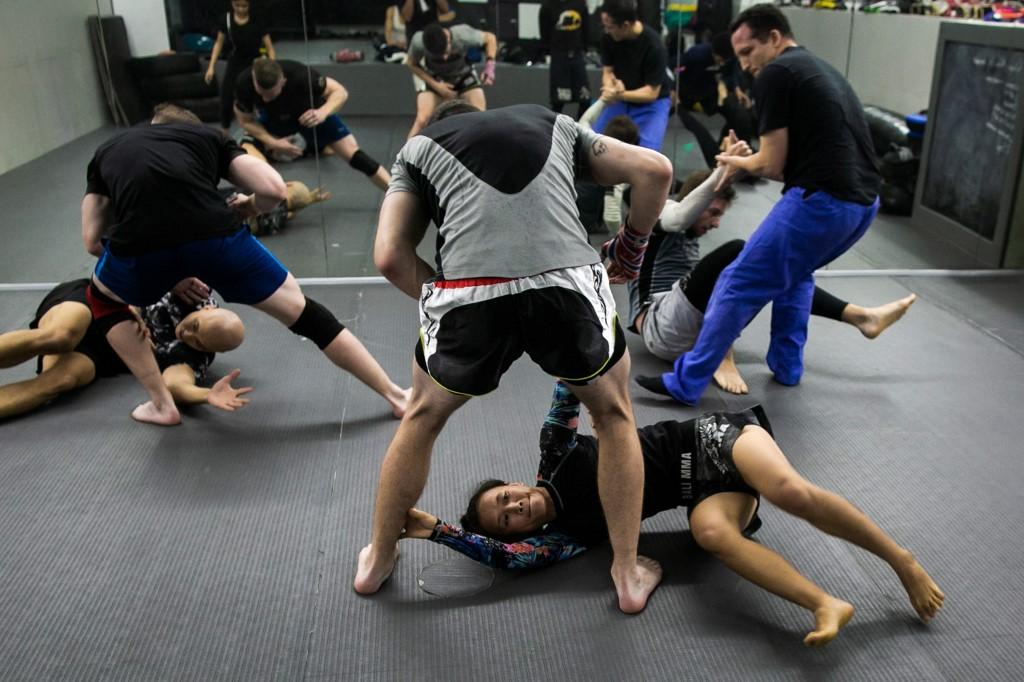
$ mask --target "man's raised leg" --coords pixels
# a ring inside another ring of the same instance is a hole
[[[451,414],[469,399],[441,389],[414,361],[412,394],[407,412],[403,418],[382,462],[374,513],[372,541],[359,554],[357,571],[353,585],[357,593],[374,594],[390,576],[397,558],[397,544],[406,515],[407,510],[415,506],[426,484],[433,444]]]
[[[322,351],[335,365],[347,371],[380,395],[388,402],[397,418],[401,418],[405,413],[409,392],[395,384],[376,360],[356,337],[345,328],[331,338],[323,340]],[[291,329],[304,313],[308,301],[290,272],[280,287],[266,299],[253,306],[270,315]],[[330,323],[337,324],[332,315]],[[311,324],[316,325],[315,319]]]
[[[627,613],[637,613],[643,610],[650,595],[661,580],[662,571],[657,562],[637,554],[643,497],[644,467],[628,389],[630,360],[628,352],[608,372],[588,386],[570,386],[573,391],[589,410],[598,439],[598,488],[613,551],[612,577],[616,587],[620,609]]]
[[[110,328],[106,335],[107,341],[149,395],[151,400],[138,406],[132,411],[131,416],[138,421],[160,425],[175,425],[181,422],[180,414],[163,379],[148,340],[140,331],[138,321],[131,319],[119,322]],[[123,304],[123,301],[104,285],[94,276],[92,282],[107,298]]]
[[[0,368],[13,367],[33,358],[44,355],[53,355],[71,352],[83,338],[92,320],[91,312],[87,306],[75,301],[67,301],[53,306],[42,316],[36,329],[17,330],[0,335]]]

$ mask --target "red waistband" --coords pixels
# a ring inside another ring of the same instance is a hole
[[[448,280],[438,280],[433,283],[436,288],[463,288],[498,284],[512,281],[516,278],[487,277],[481,278],[471,278]]]

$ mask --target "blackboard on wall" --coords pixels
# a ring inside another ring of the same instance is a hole
[[[978,259],[979,264],[997,266],[1001,263],[1021,165],[1021,140],[1024,123],[1024,32],[1020,27],[944,23],[939,36],[921,173],[915,201],[914,222],[935,228]]]

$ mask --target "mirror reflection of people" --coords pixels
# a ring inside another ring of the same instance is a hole
[[[446,28],[434,22],[412,37],[405,63],[412,73],[416,100],[416,117],[407,137],[412,138],[422,129],[440,104],[453,99],[462,99],[481,111],[486,109],[486,100],[483,87],[492,85],[495,81],[495,60],[497,52],[497,39],[493,33],[479,30],[465,24],[460,24]],[[480,48],[484,52],[485,62],[482,74],[478,74],[469,62],[467,53],[470,48]]]
[[[539,12],[540,43],[550,56],[549,73],[549,100],[554,111],[561,112],[566,103],[578,103],[577,118],[581,117],[591,104],[592,97],[586,67],[587,37],[589,33],[589,10],[585,0],[543,0]]]
[[[390,176],[387,170],[360,148],[359,143],[338,114],[348,100],[348,91],[335,79],[323,76],[309,66],[290,60],[276,60],[260,58],[238,75],[235,87],[235,113],[248,136],[243,141],[258,150],[262,156],[279,154],[294,159],[305,153],[288,138],[298,133],[305,142],[305,149],[320,151],[328,147],[355,170],[365,175],[377,188],[386,189]]]
[[[806,646],[827,645],[852,618],[855,607],[809,580],[778,553],[749,538],[762,525],[758,513],[761,496],[785,512],[802,519],[824,533],[846,540],[884,560],[894,571],[919,618],[928,623],[944,605],[944,594],[912,555],[842,496],[812,484],[793,468],[775,440],[765,411],[758,406],[739,412],[717,412],[684,421],[668,420],[638,429],[644,461],[643,518],[685,506],[694,540],[744,579],[809,611],[815,623],[803,640]],[[597,486],[598,438],[577,434],[579,402],[566,385],[558,382],[540,436],[540,460],[534,485],[491,478],[480,484],[470,500],[460,528],[416,508],[407,511],[402,538],[429,539],[492,567],[518,570],[545,567],[573,557],[609,539]]]
[[[233,108],[234,98],[234,86],[238,75],[256,59],[262,55],[275,60],[276,54],[270,35],[258,16],[251,14],[251,0],[231,0],[231,11],[224,15],[216,30],[216,39],[211,52],[209,64],[204,76],[206,82],[211,83],[215,76],[215,67],[218,59],[223,51],[227,50],[229,54],[220,90],[221,102],[220,126],[227,131],[235,117]]]

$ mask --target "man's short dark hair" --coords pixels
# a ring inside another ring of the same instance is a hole
[[[607,14],[612,21],[616,24],[622,24],[626,22],[633,22],[638,21],[638,16],[636,0],[607,0],[599,7],[599,12]]]
[[[261,89],[266,90],[274,88],[283,76],[283,70],[277,61],[266,57],[254,60],[252,67],[254,78],[256,83]]]
[[[425,27],[422,32],[423,36],[423,46],[426,51],[433,55],[443,55],[448,45],[448,39],[444,28],[438,23],[432,23]]]
[[[169,102],[164,102],[154,106],[151,124],[168,124],[172,123],[187,124],[202,124],[201,120],[196,114],[189,110]]]
[[[607,124],[603,132],[604,135],[635,146],[639,140],[639,129],[635,122],[627,115],[619,115],[611,119]]]
[[[731,43],[731,37],[729,32],[722,32],[713,36],[711,42],[712,50],[713,54],[722,60],[727,61],[735,56]]]
[[[708,179],[713,171],[710,169],[699,169],[692,172],[684,179],[676,197],[676,201],[681,201],[695,189]],[[736,196],[736,191],[731,185],[727,185],[713,195],[716,198],[721,199],[731,204]]]
[[[461,99],[453,99],[445,102],[438,106],[433,113],[427,123],[428,126],[433,124],[446,118],[460,114],[479,112],[478,108],[466,101]]]
[[[767,42],[771,30],[777,30],[783,37],[792,38],[793,34],[789,22],[783,13],[773,4],[764,3],[752,6],[742,12],[734,19],[729,28],[729,35],[733,34],[745,23],[750,29],[752,37],[760,42]]]
[[[466,512],[462,515],[460,522],[464,530],[478,534],[486,535],[488,534],[483,528],[480,520],[478,507],[481,497],[487,492],[497,487],[507,485],[506,482],[498,479],[486,479],[479,484],[472,494],[468,504]]]

